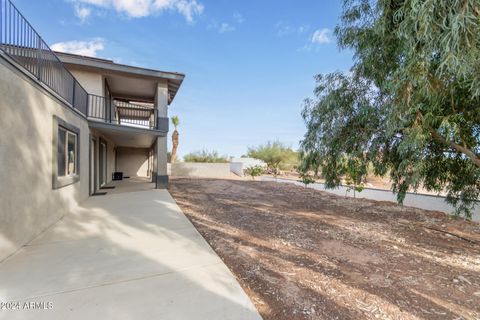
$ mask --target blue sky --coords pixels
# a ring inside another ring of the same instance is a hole
[[[300,114],[304,99],[312,95],[315,84],[313,78],[315,74],[348,69],[352,65],[351,53],[339,51],[331,32],[338,21],[342,1],[269,0],[43,0],[14,0],[15,4],[48,43],[61,50],[112,59],[120,63],[185,73],[186,79],[170,109],[170,114],[181,117],[179,155],[202,149],[217,150],[220,154],[239,156],[246,153],[247,148],[271,140],[281,140],[296,149],[305,130]]]

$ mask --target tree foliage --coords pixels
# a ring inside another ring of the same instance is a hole
[[[308,152],[303,152],[303,151],[299,153],[299,156],[301,160],[298,167],[297,171],[302,174],[308,173],[313,170],[313,177],[315,178],[319,178],[319,175],[321,163],[322,158],[318,151]]]
[[[178,116],[173,116],[171,119],[172,123],[174,126],[174,131],[172,134],[172,149],[170,158],[170,162],[173,163],[176,161],[176,157],[179,143],[179,134],[177,129],[180,123],[179,118]]]
[[[256,177],[260,176],[264,173],[264,169],[262,166],[258,165],[254,165],[247,167],[244,171],[244,173],[252,177],[252,180],[255,180]]]
[[[356,199],[356,193],[364,190],[365,186],[363,182],[363,178],[368,174],[365,172],[366,168],[362,165],[354,158],[344,159],[344,170],[345,182],[347,186],[346,193],[353,191],[354,197]]]
[[[278,141],[270,141],[266,143],[256,147],[252,147],[248,149],[248,157],[250,157],[262,160],[267,164],[268,168],[275,176],[279,174],[279,170],[290,170],[297,166],[299,161],[298,154],[290,147]]]
[[[227,163],[228,161],[227,156],[220,156],[217,151],[201,150],[203,151],[198,151],[190,153],[184,156],[184,161],[186,162],[203,163]]]
[[[173,125],[174,125],[174,128],[177,129],[177,127],[178,127],[180,123],[179,118],[178,116],[172,116],[171,120]]]
[[[306,189],[308,186],[309,185],[314,183],[317,181],[307,172],[299,172],[300,181],[299,179],[298,181],[300,182],[305,185],[304,186]]]
[[[352,50],[354,54],[354,64],[349,73],[337,72],[316,77],[315,99],[307,99],[302,113],[308,129],[301,146],[304,154],[318,153],[321,170],[329,187],[338,186],[346,165],[345,158],[355,163],[356,171],[362,175],[367,174],[369,164],[373,167],[374,174],[382,176],[389,174],[399,201],[403,201],[407,190],[423,187],[428,190],[447,193],[447,201],[456,206],[456,213],[471,218],[471,211],[480,193],[480,4],[478,0],[344,0],[344,10],[335,32],[340,48]]]

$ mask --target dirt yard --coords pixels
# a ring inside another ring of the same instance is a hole
[[[182,209],[235,275],[264,318],[277,320],[308,319],[480,319],[480,225],[450,218],[444,214],[399,206],[391,203],[345,198],[284,183],[203,179],[173,179],[170,191]]]

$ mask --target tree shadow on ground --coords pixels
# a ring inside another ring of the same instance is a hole
[[[0,264],[0,296],[7,301],[53,301],[54,308],[50,311],[14,311],[1,314],[9,319],[84,319],[88,317],[110,319],[147,319],[153,317],[167,319],[256,319],[256,312],[246,296],[239,294],[241,290],[213,251],[178,209],[166,191],[152,190],[91,198],[65,217],[34,241]]]

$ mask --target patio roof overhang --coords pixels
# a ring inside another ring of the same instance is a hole
[[[107,123],[100,121],[95,121],[89,120],[89,126],[94,130],[113,142],[116,146],[121,147],[144,148],[150,148],[158,137],[166,136],[167,133],[157,130],[148,129],[127,125],[119,125]]]
[[[153,108],[149,109],[145,108],[146,109],[133,109],[136,111],[133,113],[130,111],[132,110],[127,107],[117,106],[116,111],[117,111],[120,118],[126,118],[130,119],[148,121],[151,117],[154,109]]]
[[[175,97],[185,77],[182,73],[162,71],[131,66],[115,63],[111,60],[102,59],[71,54],[56,52],[55,53],[64,64],[71,68],[102,73],[105,77],[109,85],[111,92],[115,94],[115,98],[141,102],[154,102],[158,82],[167,80],[169,97],[168,101],[169,105]]]

